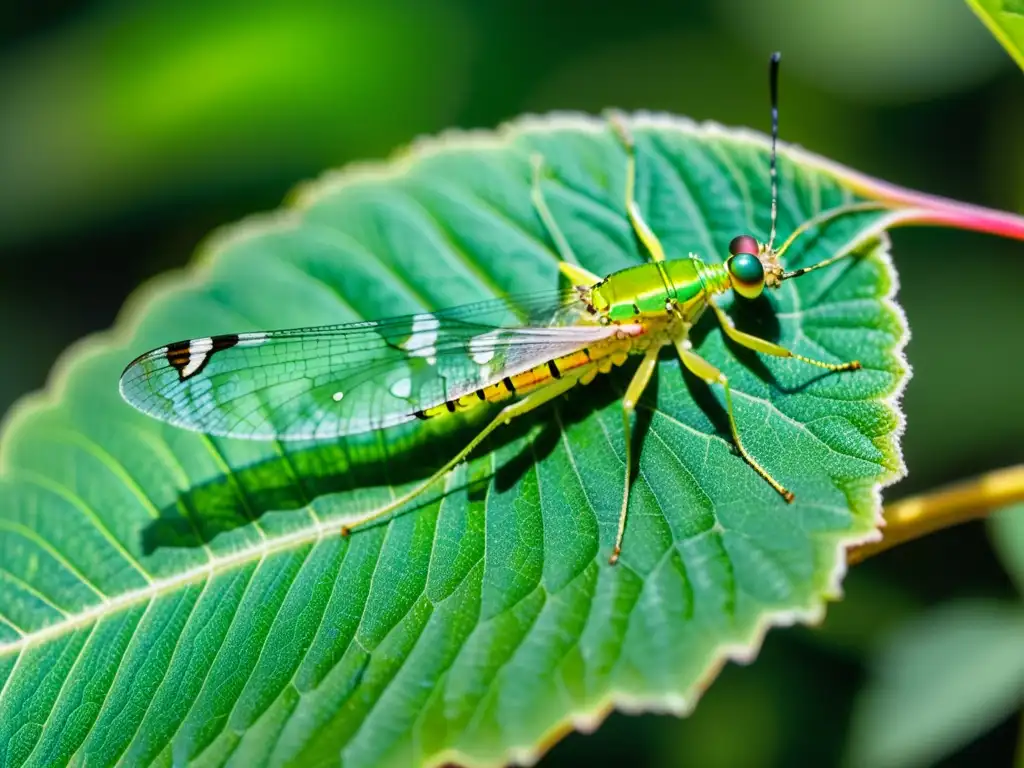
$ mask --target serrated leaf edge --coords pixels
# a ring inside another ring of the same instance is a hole
[[[215,231],[201,243],[189,266],[150,278],[127,298],[111,329],[75,341],[58,358],[43,390],[20,399],[0,423],[0,480],[10,475],[3,449],[36,413],[60,403],[75,367],[132,337],[149,303],[172,290],[200,286],[210,262],[222,249],[289,226],[304,208],[326,194],[362,181],[379,181],[400,177],[426,157],[457,149],[507,149],[511,140],[523,134],[567,130],[596,133],[607,129],[606,121],[584,113],[554,112],[547,115],[524,115],[493,130],[452,129],[430,137],[421,137],[383,161],[353,163],[296,186],[280,210],[250,216]],[[895,317],[901,333],[893,352],[905,375],[882,401],[897,422],[885,445],[896,466],[873,487],[874,523],[866,532],[835,536],[835,563],[820,598],[809,606],[766,613],[743,641],[724,645],[703,676],[685,694],[651,696],[612,693],[589,709],[572,711],[546,731],[535,744],[508,747],[498,761],[485,762],[456,750],[444,750],[423,764],[431,768],[451,762],[476,768],[497,768],[511,761],[520,765],[533,765],[551,746],[570,731],[593,732],[614,709],[633,714],[648,712],[687,716],[727,662],[749,663],[756,657],[769,628],[818,623],[824,618],[827,601],[839,599],[846,570],[845,552],[849,548],[879,540],[883,526],[881,492],[907,473],[898,441],[905,428],[905,418],[898,404],[912,371],[903,352],[910,335],[905,314],[893,300],[899,286],[890,255],[890,241],[885,229],[913,218],[908,211],[895,210],[865,230],[849,247],[873,238],[881,240],[881,255],[893,281],[881,304]],[[240,550],[169,579],[155,580],[145,587],[116,596],[85,611],[0,646],[0,655],[21,651],[122,608],[128,607],[173,589],[268,554],[337,534],[337,521],[309,526],[255,547]],[[713,121],[700,123],[676,115],[640,111],[628,116],[633,124],[749,143],[765,149],[771,145],[768,136],[752,129],[727,127]],[[818,169],[860,192],[889,188],[885,184],[795,145],[779,144],[779,153],[796,163]]]

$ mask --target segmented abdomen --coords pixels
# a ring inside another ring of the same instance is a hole
[[[472,393],[417,412],[416,416],[422,420],[479,407],[487,403],[497,403],[534,390],[554,380],[569,376],[582,378],[583,370],[589,367],[596,373],[609,371],[613,365],[622,365],[635,343],[631,338],[592,345],[570,354],[556,358],[528,370],[508,376],[493,384],[476,390]]]

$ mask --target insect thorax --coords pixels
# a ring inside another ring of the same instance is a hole
[[[673,303],[686,320],[695,320],[706,306],[708,295],[721,292],[729,287],[729,277],[721,265],[708,265],[697,259],[687,258],[630,267],[612,274],[591,290],[591,301],[596,310],[614,322],[627,322],[648,318],[664,318],[669,304]]]

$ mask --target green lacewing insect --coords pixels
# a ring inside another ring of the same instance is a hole
[[[771,230],[766,244],[745,233],[733,239],[723,264],[706,263],[696,256],[669,259],[634,198],[636,163],[634,142],[625,123],[613,114],[609,122],[627,157],[625,200],[628,219],[651,260],[601,278],[581,267],[546,202],[540,183],[543,158],[534,156],[531,200],[559,256],[561,270],[574,287],[540,295],[501,298],[440,311],[374,321],[275,331],[223,335],[176,342],[145,353],[130,364],[119,379],[123,399],[146,414],[180,427],[218,436],[266,440],[333,439],[502,403],[502,409],[467,445],[427,479],[383,507],[363,515],[342,529],[342,535],[400,509],[456,467],[493,431],[639,354],[641,360],[621,402],[626,449],[624,490],[611,563],[619,559],[627,517],[632,463],[630,418],[655,369],[661,348],[673,345],[683,365],[706,383],[722,385],[733,442],[747,464],[789,502],[794,497],[745,449],[735,420],[728,378],[693,350],[688,331],[709,307],[727,336],[738,344],[764,354],[794,358],[833,372],[860,368],[858,361],[834,363],[806,358],[776,344],[736,329],[714,299],[730,290],[749,300],[789,279],[839,260],[845,253],[793,272],[784,272],[779,259],[797,236],[824,221],[878,204],[849,204],[829,210],[801,225],[780,248],[775,248],[777,208],[778,56],[774,53],[770,64],[772,139],[770,160]]]

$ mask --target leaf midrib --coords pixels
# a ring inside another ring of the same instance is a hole
[[[54,623],[30,633],[16,641],[0,644],[0,656],[21,652],[35,645],[89,625],[123,609],[129,608],[175,592],[181,587],[200,582],[236,567],[261,560],[276,553],[291,550],[307,544],[315,544],[331,535],[338,535],[339,522],[320,522],[286,534],[262,540],[258,544],[216,557],[210,561],[170,577],[154,579],[144,587],[124,592],[112,597],[104,595],[100,601],[77,613],[69,614],[66,620]]]

